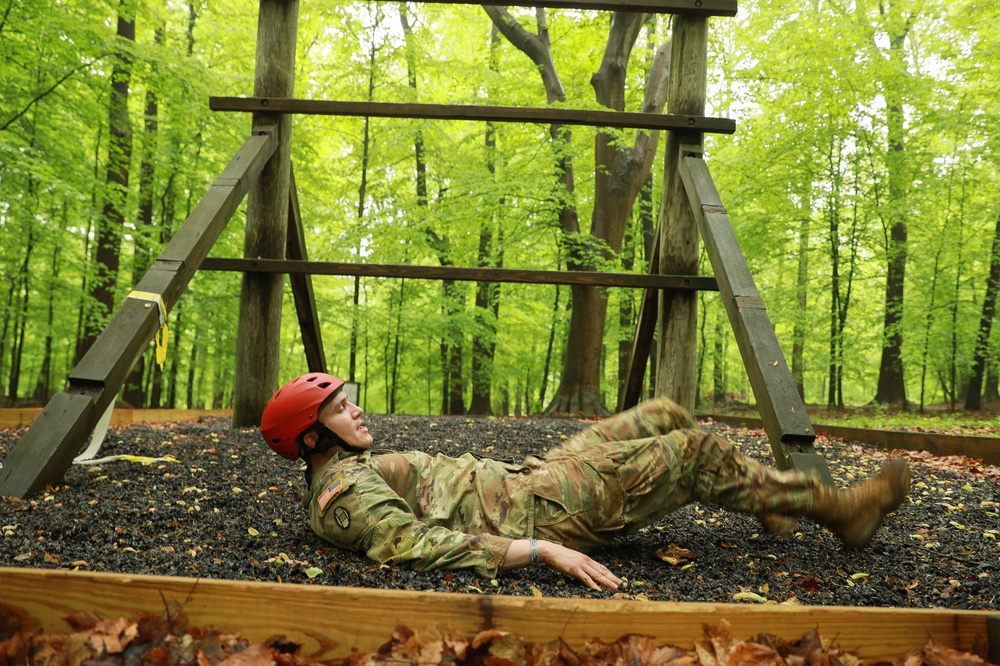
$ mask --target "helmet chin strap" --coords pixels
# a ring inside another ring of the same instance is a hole
[[[347,443],[338,435],[321,423],[317,423],[311,431],[317,434],[316,444],[312,448],[300,444],[300,455],[307,463],[305,475],[307,485],[311,485],[312,479],[312,467],[311,460],[312,456],[326,453],[335,447],[349,453],[360,453],[365,450]]]

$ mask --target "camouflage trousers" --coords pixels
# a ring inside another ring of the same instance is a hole
[[[649,525],[690,502],[716,505],[739,512],[757,515],[767,513],[801,515],[811,508],[817,479],[795,470],[780,471],[744,456],[733,443],[699,428],[696,420],[687,410],[665,398],[654,399],[591,426],[546,453],[543,466],[562,480],[558,498],[536,496],[534,535],[585,551]],[[572,473],[562,473],[564,467],[572,467]]]

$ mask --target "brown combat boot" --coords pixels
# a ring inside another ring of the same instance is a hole
[[[757,517],[766,532],[781,537],[787,537],[792,535],[797,525],[798,519],[794,517],[781,514],[771,513],[759,514]]]
[[[830,529],[849,547],[861,548],[870,541],[886,515],[894,510],[903,502],[910,487],[910,472],[908,464],[902,458],[891,458],[876,475],[859,484],[845,490],[837,489],[818,483],[814,492],[814,505],[807,515]]]

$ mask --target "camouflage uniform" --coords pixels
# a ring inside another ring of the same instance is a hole
[[[455,457],[414,452],[339,453],[318,472],[304,500],[309,510],[311,527],[317,534],[339,547],[364,552],[373,560],[428,569],[472,568],[482,577],[494,578],[513,539],[537,536],[584,552],[636,531],[691,501],[716,504],[745,513],[800,514],[811,507],[815,479],[793,470],[779,472],[743,456],[732,443],[699,429],[691,414],[674,403],[660,397],[591,426],[548,452],[543,458],[529,455],[520,466],[467,454]]]

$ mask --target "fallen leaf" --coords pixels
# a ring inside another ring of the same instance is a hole
[[[693,558],[693,552],[688,549],[680,547],[671,542],[667,548],[658,550],[655,555],[663,561],[675,566],[684,562],[690,562]]]

